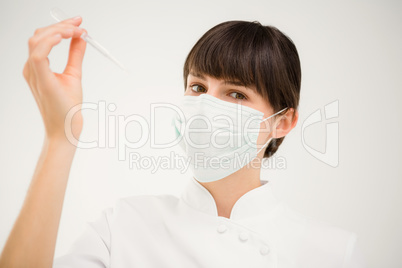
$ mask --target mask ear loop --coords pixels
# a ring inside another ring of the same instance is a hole
[[[287,107],[270,116],[262,120],[261,123],[267,120],[272,117],[277,115],[278,114],[279,114],[285,110],[289,108]],[[268,146],[271,141],[273,138],[271,137],[257,152],[257,156],[259,153],[259,152],[267,146]]]

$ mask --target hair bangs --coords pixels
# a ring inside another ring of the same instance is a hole
[[[261,27],[256,23],[251,23],[244,27],[244,24],[232,24],[222,30],[222,25],[220,25],[220,31],[218,36],[213,28],[208,32],[198,41],[190,52],[186,60],[184,67],[184,79],[185,89],[187,86],[187,77],[190,72],[196,74],[207,75],[215,78],[239,82],[244,86],[252,88],[256,87],[256,91],[262,96],[267,97],[266,91],[258,82],[258,77],[262,76],[265,70],[261,70],[262,65],[259,61],[263,58],[257,54],[260,50],[255,47],[261,44]]]

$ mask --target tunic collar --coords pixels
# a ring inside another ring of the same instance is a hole
[[[235,220],[242,219],[269,213],[276,207],[279,202],[275,195],[273,193],[271,183],[266,180],[261,180],[262,185],[247,192],[237,200],[232,209],[230,217],[231,220]],[[181,199],[190,206],[195,209],[213,216],[218,217],[217,207],[214,198],[206,188],[195,179],[192,176],[181,195]]]

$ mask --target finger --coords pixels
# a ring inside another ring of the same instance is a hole
[[[47,58],[52,48],[59,43],[62,39],[62,34],[56,34],[56,35],[45,37],[35,48],[31,54],[29,60],[34,70],[38,80],[45,80],[48,78],[49,72],[51,72]]]
[[[36,87],[35,73],[29,60],[28,59],[24,66],[23,74],[26,81],[30,87],[34,96],[38,95],[37,94]]]
[[[29,71],[29,66],[28,61],[27,61],[24,66],[23,71],[23,76],[24,78],[28,83],[30,74]]]
[[[60,42],[64,38],[70,38],[75,36],[79,36],[79,34],[85,29],[79,28],[75,28],[75,31],[71,31],[67,28],[56,34],[44,37],[42,39],[36,46],[33,50],[30,56],[30,60],[36,72],[38,72],[38,75],[45,75],[44,79],[50,70],[49,66],[49,62],[47,58],[52,48]],[[42,77],[37,77],[40,79]]]
[[[57,23],[64,24],[71,24],[77,26],[81,24],[82,22],[82,17],[78,16],[75,16],[77,17],[73,17],[59,22]]]
[[[55,35],[58,33],[63,33],[77,32],[81,31],[82,33],[82,28],[69,24],[55,24],[57,25],[50,26],[43,28],[37,29],[35,32],[34,36],[31,37],[28,44],[29,44],[29,53],[33,53],[32,52],[35,48],[41,41],[44,38],[48,36]]]
[[[75,38],[72,38],[70,45],[70,48],[68,61],[65,69],[63,73],[66,74],[72,75],[76,77],[81,78],[82,74],[82,64],[86,48],[86,41],[79,37]]]
[[[66,25],[79,26],[82,22],[82,18],[79,16],[71,18],[55,23],[43,28],[44,29],[59,25]]]
[[[24,67],[24,72],[23,70],[24,76],[29,86],[31,92],[34,97],[36,103],[39,109],[41,110],[41,107],[39,99],[39,95],[37,91],[36,82],[34,79],[34,75],[32,75],[34,71],[32,69],[30,65],[29,61],[27,61]]]
[[[59,29],[73,27],[78,27],[82,22],[82,18],[78,16],[77,17],[71,18],[52,24],[48,26],[36,29],[33,36],[29,39],[29,53],[31,53],[33,49],[40,40],[44,37],[51,34],[52,35],[56,34],[54,29]]]

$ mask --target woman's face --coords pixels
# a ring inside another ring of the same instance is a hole
[[[258,93],[255,88],[242,86],[238,81],[228,81],[213,78],[207,75],[202,75],[191,72],[190,73],[187,78],[187,87],[184,95],[196,96],[203,94],[207,94],[225,101],[239,104],[250,107],[264,113],[264,118],[268,117],[274,113],[274,111],[270,104],[260,95]],[[275,116],[260,124],[260,134],[257,141],[258,145],[262,145],[267,142],[270,137],[274,137],[270,126],[277,123],[274,121],[281,118],[280,116]],[[259,153],[263,154],[264,150]]]
[[[189,95],[196,96],[202,94],[208,94],[215,97],[225,101],[236,103],[250,107],[262,112],[267,116],[273,113],[273,110],[269,103],[258,94],[255,88],[242,86],[238,81],[226,81],[222,79],[217,79],[210,77],[212,76],[190,73],[187,78],[187,87],[184,95]]]

